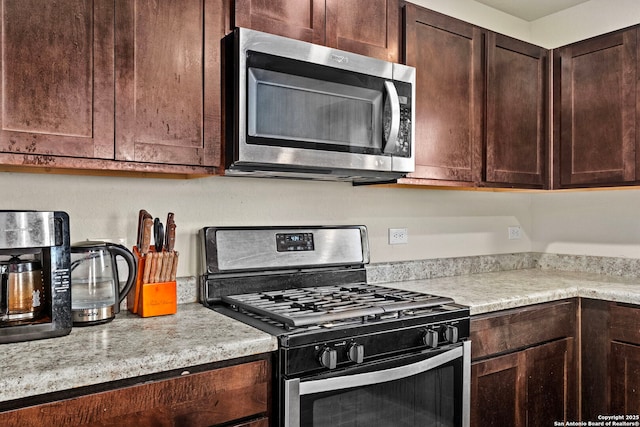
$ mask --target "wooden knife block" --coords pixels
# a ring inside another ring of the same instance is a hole
[[[137,314],[142,317],[148,317],[175,314],[177,311],[177,286],[176,281],[153,283],[143,283],[144,270],[146,258],[140,254],[137,247],[133,247],[133,251],[138,263],[138,268],[136,282],[127,295],[127,307],[130,312]]]

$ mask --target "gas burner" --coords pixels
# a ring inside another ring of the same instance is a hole
[[[374,285],[360,283],[341,286],[325,286],[272,291],[226,296],[221,297],[223,302],[239,310],[256,314],[280,322],[286,327],[295,327],[330,324],[351,319],[359,319],[363,322],[384,318],[397,318],[410,315],[418,311],[441,307],[453,303],[452,299],[414,292],[398,290]]]

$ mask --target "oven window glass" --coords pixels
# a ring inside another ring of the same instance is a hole
[[[447,364],[436,369],[398,380],[351,389],[346,389],[301,397],[301,426],[324,427],[453,427],[461,425],[460,402],[456,400],[456,375],[458,370],[454,364]]]

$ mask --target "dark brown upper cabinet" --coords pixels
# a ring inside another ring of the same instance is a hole
[[[53,156],[84,157],[109,159],[114,157],[113,77],[114,25],[113,2],[80,0],[67,0],[55,2],[44,2],[37,0],[3,0],[2,5],[2,77],[1,81],[2,101],[2,127],[0,131],[0,152],[14,154],[2,156],[2,162],[29,165],[34,164],[47,165],[54,163]]]
[[[194,0],[168,1],[121,0],[116,3],[116,160],[151,163],[202,166],[216,166],[221,163],[220,100],[220,75],[219,44],[224,34],[223,1]]]
[[[235,0],[235,26],[271,33],[312,43],[325,44],[325,0]]]
[[[407,64],[416,68],[415,135],[416,168],[414,173],[409,175],[412,183],[416,179],[424,179],[426,183],[446,184],[452,182],[470,185],[481,180],[482,160],[482,123],[484,74],[482,65],[483,37],[479,29],[461,21],[407,3],[405,22],[405,59]]]
[[[548,183],[547,176],[548,129],[547,125],[548,103],[548,51],[537,46],[494,33],[488,31],[487,39],[486,138],[485,136],[486,175],[482,178],[486,185],[543,188]]]
[[[554,188],[589,187],[631,184],[638,181],[638,143],[636,133],[637,111],[637,30],[633,28],[605,35],[554,50]]]
[[[545,154],[547,150],[546,93],[548,74],[547,50],[488,31],[464,22],[408,3],[405,9],[405,58],[407,64],[416,67],[416,171],[399,183],[475,187],[479,186],[541,188],[546,186]]]
[[[326,0],[326,45],[335,48],[393,62],[398,62],[400,48],[399,39],[401,30],[400,25],[400,17],[401,13],[398,0]]]
[[[381,59],[399,62],[400,11],[398,0],[235,0],[235,26],[249,28],[331,47]]]
[[[225,35],[225,0],[145,1],[62,0],[50,3],[34,0],[2,0],[2,127],[0,131],[0,164],[14,166],[33,166],[61,169],[189,174],[211,174],[221,164],[220,99],[220,39]]]

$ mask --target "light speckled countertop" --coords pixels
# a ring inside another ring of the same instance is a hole
[[[636,304],[640,304],[640,278],[616,277],[590,273],[557,271],[533,269],[494,272],[460,276],[380,284],[406,290],[419,291],[453,298],[457,303],[469,306],[471,315],[475,315],[561,299],[575,297],[581,297]]]
[[[274,337],[211,310],[199,304],[180,304],[176,315],[142,318],[122,311],[113,322],[102,325],[73,328],[68,336],[26,342],[0,345],[0,402],[29,396],[118,380],[252,355],[270,352],[278,348]]]
[[[277,341],[269,335],[224,316],[195,303],[180,304],[176,315],[143,319],[127,313],[120,313],[115,321],[104,325],[73,329],[69,336],[21,343],[0,345],[0,402],[35,395],[123,379],[273,351],[277,348]],[[456,302],[469,306],[472,315],[572,297],[583,297],[640,304],[640,279],[607,276],[603,275],[534,269],[525,269],[432,279],[388,283],[380,285],[452,297]]]

